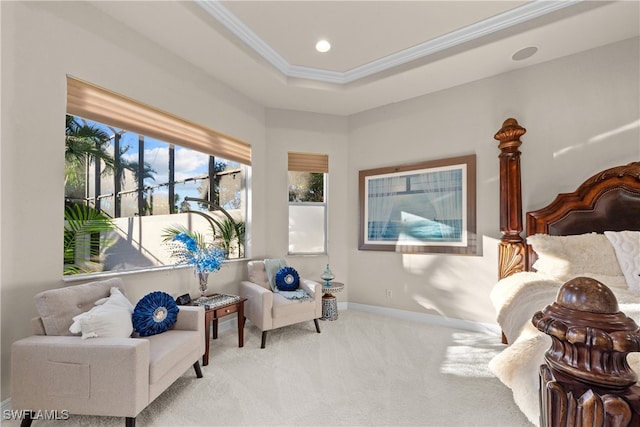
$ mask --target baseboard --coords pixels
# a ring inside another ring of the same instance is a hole
[[[441,316],[383,307],[347,302],[338,304],[339,310],[343,304],[342,309],[361,311],[398,318],[457,329],[493,334],[497,336],[501,336],[501,331],[498,325],[484,323],[445,317]]]

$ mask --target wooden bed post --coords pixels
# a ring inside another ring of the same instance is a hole
[[[521,235],[523,230],[522,215],[522,206],[520,153],[519,148],[522,143],[519,138],[526,133],[526,129],[520,126],[515,118],[509,118],[503,122],[502,128],[495,134],[494,138],[500,141],[499,145],[500,153],[499,157],[500,163],[500,228],[503,235],[499,244],[499,280],[518,272],[526,271],[527,244]]]
[[[634,320],[620,311],[615,295],[606,285],[587,277],[577,277],[565,283],[559,290],[556,301],[534,315],[532,321],[535,327],[551,337],[552,344],[545,354],[545,363],[540,366],[540,427],[635,427],[640,425],[640,387],[636,384],[637,376],[627,363],[627,354],[640,351],[640,330]]]

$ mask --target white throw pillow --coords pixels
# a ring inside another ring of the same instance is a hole
[[[604,234],[592,233],[578,235],[564,236],[554,236],[542,234],[538,234],[527,237],[527,242],[532,246],[538,257],[533,266],[537,271],[546,274],[559,280],[566,281],[577,276],[589,273],[594,275],[615,276],[622,276],[622,272],[612,245]]]
[[[623,273],[629,289],[636,291],[640,291],[640,231],[621,231],[619,232],[605,231],[605,235],[609,240],[613,247],[620,267]]]
[[[132,315],[134,307],[126,297],[122,294],[118,288],[112,286],[110,297],[101,299],[97,301],[92,309],[73,318],[73,323],[68,330],[73,333],[82,333],[82,339],[101,337],[114,337],[125,338],[130,336],[133,332]]]

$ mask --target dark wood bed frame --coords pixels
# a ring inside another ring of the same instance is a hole
[[[614,295],[606,286],[590,278],[578,278],[568,282],[560,289],[556,301],[535,314],[532,321],[537,328],[552,337],[552,345],[545,355],[545,363],[540,368],[540,425],[551,427],[614,427],[640,426],[640,388],[637,384],[637,376],[626,362],[627,353],[640,351],[640,330],[635,322],[620,312]],[[600,171],[580,185],[575,192],[558,194],[550,205],[526,214],[526,234],[574,235],[592,232],[640,230],[640,161]],[[499,245],[499,279],[504,278],[518,272],[531,271],[537,256],[523,237],[520,153],[520,137],[527,132],[514,118],[508,118],[494,137],[499,141],[500,158],[500,228],[502,235]]]

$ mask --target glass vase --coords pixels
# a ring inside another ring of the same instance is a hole
[[[198,278],[199,284],[200,298],[205,298],[206,296],[208,285],[208,277],[209,273],[207,272],[196,272],[196,274]]]
[[[329,267],[329,264],[327,264],[325,269],[321,277],[321,279],[325,281],[324,285],[328,287],[331,286],[330,281],[334,279],[335,277]]]

